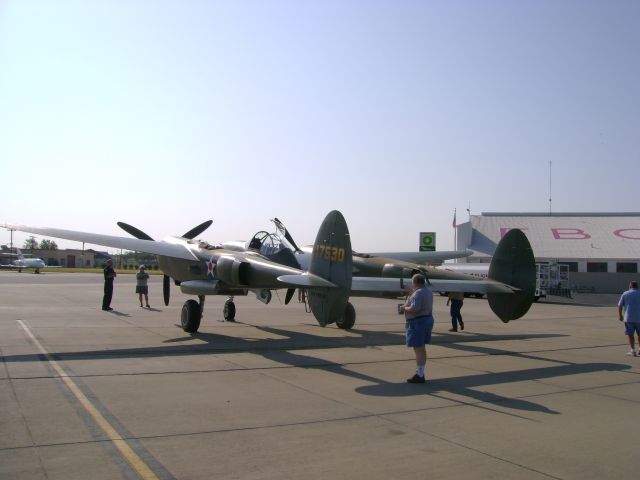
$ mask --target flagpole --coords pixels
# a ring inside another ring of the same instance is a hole
[[[454,209],[454,217],[453,221],[454,235],[454,250],[457,250],[457,235],[456,216],[456,209]],[[455,263],[457,263],[457,259],[456,258]]]

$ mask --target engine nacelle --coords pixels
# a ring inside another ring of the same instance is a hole
[[[391,278],[411,278],[415,272],[411,269],[405,268],[392,263],[388,263],[383,266],[381,276]]]
[[[217,262],[215,274],[216,278],[228,285],[237,286],[243,286],[248,284],[247,279],[247,272],[249,267],[249,263],[240,261],[231,257],[220,257]]]

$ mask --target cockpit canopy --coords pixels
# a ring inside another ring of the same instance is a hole
[[[286,241],[284,241],[277,233],[269,233],[265,231],[258,231],[246,245],[247,250],[257,252],[275,262],[296,268],[301,268],[292,250]]]
[[[277,253],[287,246],[281,241],[280,237],[275,234],[264,231],[260,231],[255,234],[251,240],[247,242],[247,249],[255,251],[267,257]]]

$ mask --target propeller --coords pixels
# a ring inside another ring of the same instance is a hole
[[[277,217],[271,220],[275,225],[277,229],[285,238],[293,248],[294,248],[295,252],[302,252],[295,242],[290,234],[282,222],[281,222]],[[285,305],[288,305],[292,298],[295,292],[295,289],[288,289],[285,298]]]
[[[199,235],[207,229],[213,222],[213,220],[208,220],[195,227],[186,233],[182,235],[183,238],[192,239]]]
[[[170,283],[171,279],[167,274],[163,275],[163,298],[165,306],[169,306],[170,294]]]
[[[285,305],[288,305],[292,298],[294,294],[296,289],[291,289],[293,288],[287,289],[287,290],[285,298]]]
[[[148,235],[135,227],[132,226],[123,222],[117,222],[118,226],[131,235],[136,238],[144,240],[149,240],[153,241],[153,239]]]
[[[125,231],[136,238],[144,240],[152,240],[154,239],[144,232],[135,227],[123,222],[117,222],[117,225]],[[212,220],[208,220],[186,232],[182,237],[191,240],[206,230],[213,222]],[[170,285],[171,277],[165,274],[163,277],[163,298],[165,306],[169,306],[170,294]]]
[[[275,218],[271,220],[275,225],[277,229],[280,233],[284,235],[285,238],[291,245],[295,250],[295,252],[301,252],[301,250],[297,245],[288,231],[284,225],[278,218]]]

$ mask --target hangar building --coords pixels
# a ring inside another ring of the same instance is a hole
[[[469,221],[456,226],[456,246],[458,250],[469,249],[475,253],[465,260],[469,262],[489,262],[498,241],[509,229],[519,228],[526,234],[531,244],[537,262],[554,262],[568,265],[570,287],[577,290],[592,291],[598,293],[619,293],[627,289],[630,280],[640,280],[638,269],[640,261],[640,213],[512,213],[484,212],[480,215],[471,215]]]

